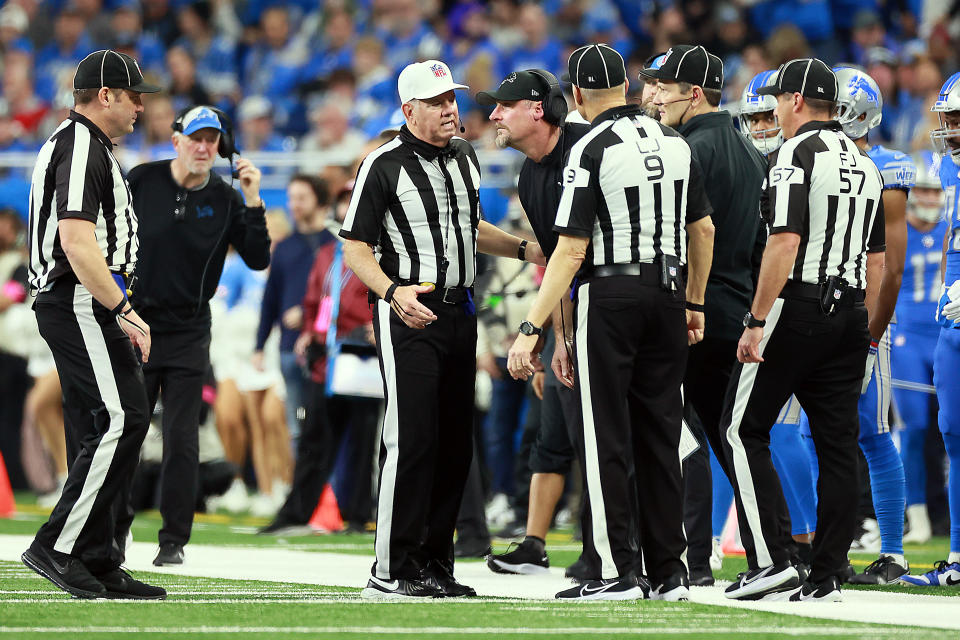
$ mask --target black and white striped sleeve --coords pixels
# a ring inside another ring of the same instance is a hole
[[[381,163],[376,162],[380,155],[375,153],[367,157],[360,166],[346,215],[339,235],[344,238],[362,241],[372,245],[379,244],[384,219],[389,203],[388,186]]]
[[[767,204],[769,208],[770,234],[789,232],[803,235],[809,214],[810,168],[809,163],[803,160],[811,154],[799,146],[786,144],[776,152],[776,157],[771,161],[767,177]]]
[[[66,129],[57,141],[57,148],[54,152],[58,159],[55,171],[55,190],[57,205],[57,220],[76,218],[96,223],[98,218],[101,206],[101,196],[108,188],[112,188],[111,171],[112,167],[101,143],[91,136],[89,128],[83,126],[73,126]]]
[[[571,149],[568,162],[562,173],[563,189],[553,230],[563,235],[588,237],[592,235],[597,218],[600,194],[598,174],[599,161],[587,152],[587,145],[583,139]]]
[[[713,209],[706,192],[705,186],[704,175],[700,163],[693,154],[691,157],[687,198],[687,203],[685,223],[690,224],[708,216],[713,214]]]

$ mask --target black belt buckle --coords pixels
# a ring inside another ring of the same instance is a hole
[[[675,296],[679,294],[684,288],[683,284],[679,258],[671,255],[663,254],[658,258],[660,269],[660,284],[661,288]]]
[[[829,276],[820,286],[820,307],[822,312],[828,317],[833,316],[837,313],[847,294],[848,288],[848,282],[838,276]]]

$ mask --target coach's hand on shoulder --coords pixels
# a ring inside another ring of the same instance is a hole
[[[150,327],[136,312],[133,307],[128,305],[126,309],[120,312],[117,316],[117,323],[134,345],[140,349],[142,362],[148,362],[151,345]]]
[[[693,345],[698,343],[703,340],[705,325],[704,313],[696,311],[686,310],[686,317],[688,332],[688,345]]]
[[[436,315],[427,307],[417,300],[417,296],[434,290],[434,285],[415,285],[401,286],[396,288],[389,302],[393,310],[408,327],[415,329],[422,329],[437,319]]]
[[[764,361],[759,352],[759,344],[763,336],[763,327],[757,327],[755,328],[746,328],[743,333],[739,342],[737,352],[737,357],[740,363],[759,363]]]

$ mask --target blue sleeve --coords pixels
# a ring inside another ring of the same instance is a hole
[[[279,319],[281,310],[281,273],[284,261],[276,259],[283,252],[275,250],[275,260],[268,275],[263,294],[260,318],[256,339],[256,350],[262,350],[272,329]]]
[[[900,152],[890,152],[885,150],[876,156],[875,161],[882,177],[884,189],[900,189],[908,191],[915,186],[917,170],[911,158]]]

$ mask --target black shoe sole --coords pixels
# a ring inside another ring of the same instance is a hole
[[[106,597],[106,592],[95,592],[77,588],[65,583],[57,572],[45,562],[34,554],[29,549],[21,555],[22,562],[29,568],[52,583],[59,588],[76,598],[85,599],[93,599]]]
[[[135,595],[127,593],[110,591],[108,590],[102,597],[109,599],[116,599],[118,600],[122,599],[133,600],[166,600],[167,594],[153,596]]]

